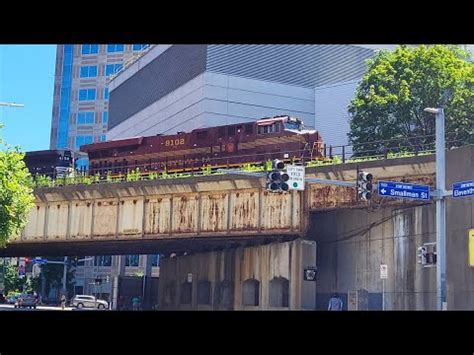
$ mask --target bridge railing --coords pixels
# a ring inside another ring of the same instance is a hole
[[[152,160],[143,164],[115,165],[111,162],[106,166],[96,167],[89,167],[89,171],[79,170],[68,176],[51,176],[39,175],[33,177],[35,187],[49,187],[79,184],[110,183],[130,181],[185,178],[199,176],[219,175],[218,170],[239,168],[243,171],[254,172],[262,172],[266,171],[272,159],[282,159],[283,153],[285,162],[311,167],[389,159],[434,154],[434,135],[417,136],[418,144],[404,138],[398,138],[381,141],[375,141],[359,144],[334,146],[325,144],[319,145],[316,150],[310,151],[311,147],[299,150],[281,152],[252,154],[237,154],[232,156],[233,164],[230,157],[205,157],[201,159],[193,159],[184,157],[165,161]],[[447,149],[464,145],[460,139],[448,139],[446,145]],[[432,140],[425,143],[420,140]],[[242,161],[252,161],[252,163],[246,163]],[[243,163],[234,163],[239,160]]]

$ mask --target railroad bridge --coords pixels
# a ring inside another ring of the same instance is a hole
[[[171,253],[196,252],[236,246],[248,246],[277,241],[289,240],[300,237],[309,239],[310,213],[346,208],[373,208],[382,204],[399,204],[400,201],[381,201],[376,197],[370,202],[356,202],[355,188],[316,184],[308,185],[305,191],[292,191],[288,193],[272,193],[265,190],[265,179],[235,175],[213,175],[191,178],[65,186],[50,188],[40,188],[35,190],[36,203],[29,216],[29,221],[20,238],[9,244],[6,249],[0,250],[0,255],[19,256],[32,254],[67,255],[150,253]],[[434,180],[434,156],[421,156],[420,157],[367,162],[359,166],[373,173],[376,178],[417,182],[432,185]],[[307,169],[307,177],[356,181],[356,163]]]
[[[49,255],[151,254],[160,253],[165,255],[160,264],[159,306],[164,309],[324,309],[330,293],[338,291],[351,309],[380,309],[381,299],[380,264],[388,264],[386,309],[436,309],[435,268],[423,269],[416,264],[416,248],[423,243],[435,241],[435,210],[433,201],[427,202],[374,198],[369,202],[356,202],[354,188],[315,184],[307,185],[305,190],[288,193],[271,193],[264,190],[264,179],[234,175],[215,175],[192,178],[69,186],[35,189],[36,205],[31,211],[28,224],[21,236],[0,251],[2,256]],[[474,309],[474,294],[469,287],[474,281],[474,272],[467,264],[467,230],[474,227],[474,206],[472,197],[447,200],[447,236],[448,308],[453,309]],[[435,155],[420,156],[359,163],[360,168],[373,174],[375,179],[411,182],[435,186]],[[470,180],[474,170],[474,145],[447,151],[447,188],[452,182]],[[307,176],[323,179],[356,181],[356,163],[307,168]],[[317,266],[317,282],[303,280],[303,270]]]

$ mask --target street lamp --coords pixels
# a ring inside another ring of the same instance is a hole
[[[442,310],[447,309],[446,291],[446,209],[445,194],[446,196],[445,165],[445,120],[443,108],[425,108],[424,112],[434,114],[436,118],[436,124],[435,128],[436,134],[436,190],[437,194],[436,201],[436,230],[437,268],[436,274],[437,286],[437,309]]]

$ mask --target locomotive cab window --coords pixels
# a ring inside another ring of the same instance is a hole
[[[234,126],[230,127],[228,127],[228,136],[234,136],[236,132],[236,127]]]
[[[300,130],[303,128],[301,123],[297,122],[289,121],[285,123],[285,129]]]
[[[249,124],[245,125],[245,133],[248,134],[252,134],[253,132],[253,126],[252,124]]]
[[[278,122],[276,122],[272,124],[262,125],[258,126],[258,134],[260,135],[264,134],[277,133],[280,131],[280,123]]]

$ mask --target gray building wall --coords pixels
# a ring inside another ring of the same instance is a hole
[[[134,136],[159,134],[157,133],[173,134],[180,130],[188,132],[193,129],[242,122],[252,121],[264,117],[284,114],[288,114],[301,118],[309,127],[313,127],[314,115],[314,92],[312,88],[306,88],[215,73],[206,72],[201,74],[127,119],[108,131],[107,139],[116,139]]]
[[[317,309],[327,309],[327,302],[332,292],[339,292],[346,300],[349,290],[368,290],[368,301],[369,309],[382,309],[382,282],[380,278],[380,264],[388,264],[388,278],[385,283],[386,310],[425,310],[436,309],[436,267],[424,268],[417,263],[417,248],[424,243],[436,241],[435,201],[416,207],[376,207],[356,210],[351,209],[312,214],[311,219],[311,227],[308,237],[316,241],[318,266],[317,301]],[[468,265],[468,230],[474,227],[474,197],[469,197],[454,199],[449,197],[447,201],[447,292],[448,310],[474,310],[474,269]],[[473,179],[474,163],[474,145],[447,151],[447,189],[451,189],[451,183]]]
[[[110,92],[110,108],[109,127],[113,128],[128,118],[152,104],[205,71],[206,63],[206,45],[175,45],[170,47],[160,55],[119,86]]]
[[[315,242],[298,239],[290,242],[269,244],[255,247],[242,248],[169,258],[163,259],[161,264],[159,293],[160,309],[169,310],[287,310],[309,310],[315,308],[315,299],[316,283],[312,281],[303,281],[304,267],[316,266],[316,247]],[[270,301],[278,300],[280,293],[270,286],[271,281],[282,280],[288,281],[288,305],[280,307],[271,306]],[[244,289],[244,283],[249,280],[254,280],[258,282],[258,306],[243,305]],[[199,282],[209,282],[210,294],[209,304],[199,304]],[[182,293],[188,287],[192,297],[183,297]],[[183,299],[190,303],[182,303]]]
[[[365,69],[365,60],[373,55],[373,51],[369,49],[347,45],[209,45],[207,52],[207,70],[211,72],[217,72],[242,77],[312,88],[318,86],[360,78]]]
[[[354,81],[361,77],[365,69],[365,60],[373,54],[373,50],[349,45],[174,45],[170,46],[158,46],[140,59],[126,71],[110,82],[111,94],[108,139],[119,139],[132,136],[160,134],[172,134],[178,131],[188,131],[197,128],[249,121],[264,117],[286,114],[298,117],[309,127],[319,126],[330,132],[335,123],[340,134],[331,136],[335,141],[333,145],[347,143],[344,130],[347,124],[338,125],[348,117],[345,113],[348,87],[335,86],[330,94],[330,100],[322,93],[323,98],[316,102],[314,88],[341,82]]]
[[[319,131],[324,141],[333,146],[348,145],[348,138],[347,134],[350,130],[350,117],[347,108],[353,98],[359,80],[353,80],[351,81],[321,86],[314,89],[315,111],[315,124],[314,128]],[[336,148],[333,154],[342,154],[341,148]],[[346,148],[345,153],[350,154],[351,150]]]

